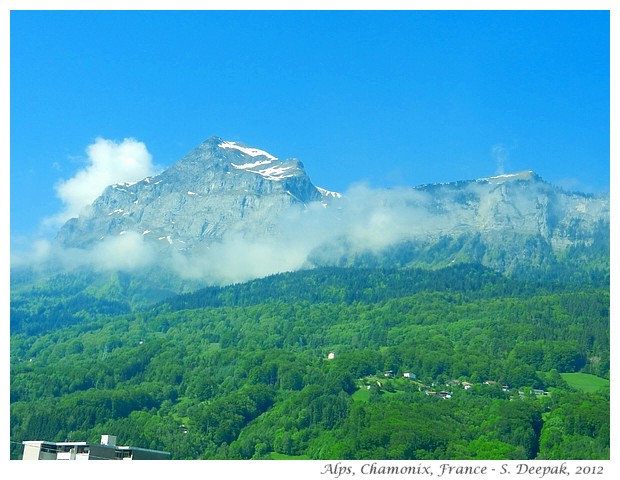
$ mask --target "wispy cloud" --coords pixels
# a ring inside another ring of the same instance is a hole
[[[244,237],[237,234],[225,235],[222,241],[196,248],[189,252],[175,252],[165,262],[182,277],[222,284],[241,282],[279,272],[292,271],[312,266],[317,257],[327,264],[337,264],[343,257],[368,252],[379,252],[383,249],[420,233],[433,215],[427,211],[429,195],[410,188],[376,189],[359,184],[346,191],[343,197],[327,208],[318,202],[284,211],[277,220],[277,225],[271,234],[260,237]]]
[[[496,165],[496,175],[502,175],[506,173],[506,170],[509,159],[509,152],[505,145],[501,144],[496,144],[491,147],[491,153],[495,161]]]

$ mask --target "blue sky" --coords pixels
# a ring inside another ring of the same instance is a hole
[[[300,158],[316,186],[343,192],[360,181],[376,188],[470,179],[526,169],[535,170],[546,180],[568,188],[588,192],[610,192],[610,16],[605,11],[32,11],[10,12],[10,206],[12,239],[54,235],[46,221],[65,208],[58,187],[78,175],[91,160],[87,149],[102,138],[118,146],[128,137],[144,145],[154,168],[166,168],[208,137],[215,135],[263,149],[280,158]]]

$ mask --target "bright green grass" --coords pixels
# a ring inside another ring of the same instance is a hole
[[[370,390],[366,389],[367,388],[363,387],[354,392],[352,396],[353,400],[356,401],[365,402],[369,400],[371,394]]]
[[[589,374],[581,373],[560,373],[561,377],[572,387],[587,392],[594,392],[605,387],[609,387],[609,380]]]

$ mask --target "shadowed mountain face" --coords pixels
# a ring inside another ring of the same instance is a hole
[[[67,222],[57,234],[56,247],[64,251],[94,252],[87,261],[109,270],[143,256],[142,266],[168,268],[183,276],[217,282],[237,282],[273,273],[327,265],[366,266],[412,266],[439,267],[457,263],[478,263],[508,274],[522,267],[547,267],[568,258],[572,265],[591,262],[608,265],[610,208],[609,197],[567,192],[548,183],[531,171],[477,179],[393,189],[354,188],[342,195],[314,186],[300,161],[293,159],[281,160],[262,150],[212,137],[161,174],[136,183],[111,185],[80,216]],[[123,264],[112,257],[127,256]]]

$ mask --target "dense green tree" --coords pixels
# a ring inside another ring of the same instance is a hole
[[[570,387],[560,373],[585,371],[609,379],[609,289],[605,282],[578,283],[507,278],[480,267],[462,265],[437,271],[333,268],[275,276],[230,287],[210,287],[143,310],[103,313],[103,303],[89,312],[88,301],[68,278],[57,282],[67,293],[60,295],[50,287],[29,299],[22,291],[12,305],[16,326],[11,335],[10,380],[12,458],[18,457],[20,441],[29,439],[97,441],[102,431],[118,435],[120,441],[142,447],[168,450],[178,459],[272,458],[276,453],[307,458],[466,459],[531,459],[609,458],[609,394],[605,390],[590,394]],[[64,321],[51,326],[51,311]],[[534,395],[534,389],[546,390],[546,395]],[[36,319],[46,317],[40,329]]]

